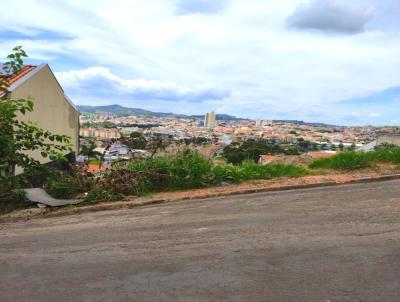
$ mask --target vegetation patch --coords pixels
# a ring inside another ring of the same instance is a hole
[[[214,167],[213,170],[214,180],[217,185],[223,182],[230,182],[237,183],[248,180],[267,179],[278,177],[294,177],[303,176],[309,174],[308,170],[302,167],[293,165],[276,164],[260,165],[250,161],[246,161],[240,165],[236,166],[232,165],[219,165]]]
[[[224,182],[233,183],[238,183],[242,181],[260,179],[269,179],[275,177],[281,177],[286,176],[291,177],[307,175],[310,171],[300,166],[277,164],[273,165],[259,165],[249,161],[245,161],[241,165],[223,164],[214,165],[212,161],[195,151],[187,149],[174,155],[158,157],[150,160],[131,163],[128,168],[132,171],[136,172],[150,172],[153,177],[146,177],[142,179],[140,190],[137,192],[153,192],[169,190],[174,190],[198,188],[207,187],[220,184]]]
[[[396,147],[391,148],[379,149],[374,151],[368,152],[356,152],[352,151],[341,153],[329,158],[318,159],[310,163],[309,168],[322,168],[340,170],[355,170],[369,167],[378,162],[384,162],[396,164],[400,164],[400,148]]]

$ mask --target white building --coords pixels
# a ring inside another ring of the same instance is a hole
[[[214,111],[210,112],[207,112],[205,116],[204,127],[211,129],[215,127],[216,125],[216,115]]]

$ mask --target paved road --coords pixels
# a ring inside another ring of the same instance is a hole
[[[247,301],[302,301],[306,302],[349,301],[400,301],[400,180],[379,183],[354,185],[284,192],[264,193],[212,199],[188,201],[135,209],[94,213],[57,218],[40,219],[26,222],[0,225],[0,301],[52,301]]]

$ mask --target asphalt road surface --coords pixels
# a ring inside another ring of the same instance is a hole
[[[185,201],[155,206],[44,219],[0,225],[0,301],[38,301],[42,302],[83,301],[292,301],[300,302],[369,301],[400,301],[400,181],[384,182],[282,192],[252,194],[202,200]]]

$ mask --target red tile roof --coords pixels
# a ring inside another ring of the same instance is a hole
[[[92,173],[96,173],[101,171],[105,171],[112,168],[111,167],[111,166],[103,164],[104,165],[94,164],[88,164],[87,167],[87,171]]]
[[[37,67],[34,65],[25,65],[16,75],[6,76],[0,76],[0,81],[3,81],[7,83],[7,87],[9,87],[11,86],[24,77]],[[3,92],[0,92],[0,97],[2,93]]]

